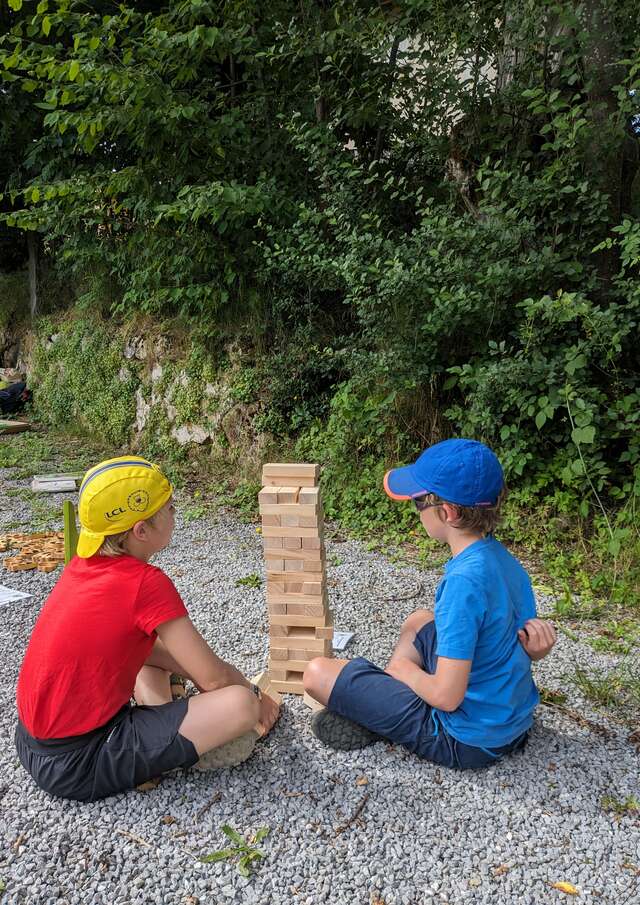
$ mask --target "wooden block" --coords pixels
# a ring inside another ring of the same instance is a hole
[[[302,538],[298,537],[283,537],[283,550],[302,550]]]
[[[301,560],[293,560],[287,559],[283,561],[283,567],[286,571],[291,572],[295,572],[302,571],[305,567],[305,563]]]
[[[307,571],[317,571],[316,567],[308,565],[307,561],[310,562],[324,562],[325,558],[325,553],[323,549],[311,550],[302,548],[298,550],[293,550],[287,549],[285,553],[281,551],[277,554],[282,556],[287,560],[299,559],[304,561],[304,566]]]
[[[302,544],[302,548],[308,550],[317,550],[321,549],[321,541],[320,537],[309,534],[301,534]],[[299,528],[295,530],[302,532],[311,532],[316,529],[307,529]],[[285,530],[277,528],[273,530]]]
[[[263,465],[262,475],[272,477],[277,476],[314,478],[318,481],[320,473],[320,468],[319,464],[313,463],[267,463]]]
[[[323,616],[326,611],[324,604],[306,604],[286,603],[286,615]]]
[[[270,518],[277,518],[279,524],[283,527],[292,527],[299,528],[300,517],[293,515],[283,515],[279,517],[273,516]],[[264,523],[264,516],[263,518],[263,525]]]
[[[320,543],[318,535],[318,530],[315,528],[307,528],[276,526],[265,526],[262,532],[264,538],[281,537],[296,537],[316,541],[318,546]],[[317,547],[310,547],[311,550]]]
[[[268,529],[263,529],[263,546],[265,550],[277,549],[282,550],[283,546],[283,537],[264,536],[264,531]],[[280,528],[275,530],[281,530]]]
[[[268,674],[270,681],[278,680],[281,681],[286,681],[288,676],[288,672],[285,668],[285,670],[274,669],[276,670],[269,669]]]
[[[268,488],[263,488],[258,495],[258,499],[261,510],[265,506],[278,504],[278,487],[270,487]]]
[[[267,591],[267,602],[275,604],[305,604],[318,606],[322,606],[326,604],[327,600],[326,596],[320,595],[307,595],[292,593],[283,593],[285,594]]]
[[[273,527],[281,525],[281,517],[276,515],[262,515],[262,526]]]
[[[284,486],[278,488],[277,500],[278,504],[294,504],[298,502],[299,487],[295,486]]]
[[[324,625],[326,626],[316,627],[316,638],[318,639],[327,640],[331,641],[333,637],[334,629],[333,625]]]
[[[270,620],[271,625],[275,627],[278,625],[290,627],[298,627],[302,626],[319,628],[326,624],[325,614],[317,616],[291,615],[287,614],[283,615],[273,615]]]
[[[280,573],[284,571],[285,567],[285,561],[282,559],[277,559],[265,558],[265,563],[266,569],[272,571],[276,573]]]
[[[275,625],[271,624],[269,629],[270,637],[275,637],[284,639],[284,638],[288,637],[289,631],[286,626]]]
[[[303,583],[297,580],[293,581],[275,581],[270,579],[268,574],[267,579],[267,600],[269,600],[271,595],[276,595],[281,596],[285,594],[302,594]]]
[[[281,700],[280,696],[275,689],[271,686],[266,670],[253,677],[250,681],[257,686],[266,694],[270,697],[279,705],[281,704]]]
[[[322,656],[326,649],[327,640],[315,638],[315,633],[313,628],[300,627],[288,628],[284,626],[270,625],[270,637],[275,640],[271,643],[280,650],[285,649],[299,651],[303,650],[308,651],[316,651],[318,656]]]
[[[304,693],[304,687],[301,676],[298,680],[290,679],[286,681],[274,680],[271,681],[271,686],[277,691],[281,693],[285,693],[303,695]],[[293,673],[292,676],[295,676],[299,674]]]
[[[275,571],[269,570],[267,573],[267,582],[287,583],[296,582],[317,582],[322,583],[322,578],[317,573],[301,571],[294,575],[289,572],[283,571]]]
[[[268,604],[268,613],[278,615],[282,615],[287,613],[287,605],[280,603],[274,603],[272,604]]]
[[[325,564],[324,560],[316,561],[308,561],[306,560],[301,562],[301,569],[300,565],[294,566],[288,565],[293,561],[288,558],[290,551],[287,551],[287,559],[284,561],[286,569],[290,571],[295,570],[300,571],[304,571],[308,573],[315,572],[322,576],[325,572]]]
[[[320,492],[318,487],[301,486],[298,498],[298,502],[302,505],[314,505],[318,506],[320,503]]]
[[[302,593],[305,595],[322,595],[324,591],[323,582],[319,581],[307,581],[303,582],[302,589]]]
[[[317,701],[307,692],[305,691],[303,695],[303,703],[308,707],[314,712],[318,712],[322,710],[326,709],[324,705]]]
[[[331,652],[326,653],[326,648],[319,648],[315,650],[292,648],[286,649],[287,655],[287,659],[309,662],[313,659],[322,656],[328,656]],[[275,652],[272,648],[269,655],[274,659],[279,659],[279,657],[274,657]],[[277,649],[279,654],[283,649]]]
[[[263,515],[287,515],[312,517],[318,515],[318,507],[314,505],[305,505],[303,506],[298,503],[286,504],[268,505],[260,506],[260,513]]]
[[[294,482],[298,488],[312,488],[317,485],[317,481],[311,477],[293,477],[288,479],[287,478],[287,483]],[[267,487],[282,484],[283,478],[279,476],[263,476],[262,481],[263,486]]]
[[[286,666],[286,671],[293,671],[303,673],[311,660],[294,660],[290,659],[285,661],[277,659],[273,661],[269,660],[269,675],[272,679],[276,678],[276,672],[281,672],[282,668]],[[286,680],[287,676],[277,676],[280,679],[284,678]],[[316,655],[315,655],[309,659],[313,659]]]
[[[298,520],[299,527],[312,527],[319,528],[319,521],[320,517],[317,515],[312,516],[300,516]]]
[[[281,661],[288,660],[290,655],[290,651],[286,648],[271,647],[269,653],[270,659],[272,660]]]

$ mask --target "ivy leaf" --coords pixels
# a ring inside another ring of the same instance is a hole
[[[540,430],[544,425],[546,423],[547,417],[544,411],[539,411],[536,416],[535,421],[536,427]]]
[[[19,11],[22,7],[22,0],[9,0],[9,6],[15,11]]]
[[[45,36],[48,36],[51,30],[51,20],[49,16],[47,16],[43,19],[42,26],[42,31]]]
[[[76,78],[80,70],[80,66],[79,62],[74,60],[70,65],[69,72],[68,76],[70,81],[74,81]]]

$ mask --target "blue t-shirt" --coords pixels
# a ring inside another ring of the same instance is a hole
[[[519,642],[517,632],[526,621],[536,616],[535,602],[529,577],[520,563],[495,538],[489,537],[475,542],[449,561],[436,593],[435,620],[438,656],[472,661],[467,690],[462,704],[453,712],[436,711],[441,723],[450,735],[462,742],[476,747],[493,748],[508,744],[531,726],[534,710],[540,699],[531,674],[531,660]]]

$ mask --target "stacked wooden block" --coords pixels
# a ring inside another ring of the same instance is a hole
[[[319,487],[319,466],[311,464],[266,464],[263,469],[263,487],[259,495],[267,581],[267,599],[270,627],[270,648],[268,675],[272,687],[279,692],[303,694],[302,676],[308,662],[316,656],[332,656],[333,619],[328,606],[322,508]]]
[[[8,557],[3,560],[4,567],[9,571],[16,571],[36,569],[43,572],[53,571],[56,567],[64,562],[64,532],[41,532],[32,534],[18,533],[12,533],[0,535],[0,551],[19,548],[19,553],[12,557]]]

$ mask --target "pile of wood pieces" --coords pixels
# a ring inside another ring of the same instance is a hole
[[[296,464],[272,463],[264,465],[262,479],[263,486],[259,496],[267,582],[267,599],[270,628],[270,647],[268,674],[271,688],[280,693],[304,694],[303,673],[308,661],[319,656],[332,656],[333,619],[328,604],[323,513],[319,487],[319,466],[315,464]]]
[[[11,533],[0,535],[0,551],[19,549],[18,555],[3,559],[3,565],[10,572],[35,569],[42,572],[51,572],[59,565],[64,563],[64,532],[40,532],[31,534],[23,533]]]

